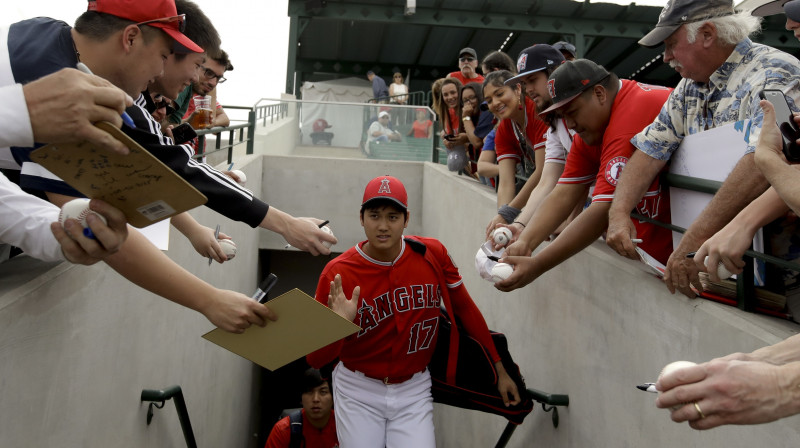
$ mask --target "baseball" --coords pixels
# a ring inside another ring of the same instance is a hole
[[[236,175],[239,179],[237,183],[238,183],[242,186],[244,186],[247,180],[247,178],[244,172],[240,170],[236,169],[238,170],[233,170],[232,173]]]
[[[59,221],[63,227],[65,220],[70,218],[78,220],[83,227],[88,230],[84,230],[84,235],[88,237],[93,238],[86,219],[89,214],[94,214],[102,220],[104,224],[108,224],[105,217],[89,209],[90,198],[80,198],[69,201],[63,205],[59,214]]]
[[[491,277],[492,281],[496,283],[503,280],[507,279],[513,272],[513,267],[506,263],[498,263],[492,267],[491,272]]]
[[[237,246],[232,240],[228,239],[218,239],[218,242],[222,248],[229,261],[234,258],[237,252]]]
[[[719,262],[719,264],[717,268],[717,274],[720,280],[726,279],[730,278],[733,274],[728,270],[722,262]],[[704,261],[704,265],[708,266],[708,257],[707,255]]]
[[[512,236],[512,232],[506,227],[502,227],[494,230],[492,234],[493,239],[495,243],[499,245],[504,246],[509,242]]]
[[[323,231],[331,235],[333,235],[333,233],[331,229],[326,225],[321,228]],[[326,241],[322,241],[322,243],[326,248],[330,248],[332,245],[332,243]]]
[[[666,375],[676,371],[687,367],[696,366],[697,364],[693,362],[689,361],[676,361],[666,365],[662,370],[658,377],[659,379]]]
[[[658,377],[659,380],[664,376],[681,369],[697,365],[696,363],[689,361],[676,361],[666,365],[662,370]],[[672,410],[676,410],[683,406],[683,404],[677,405],[670,408]]]

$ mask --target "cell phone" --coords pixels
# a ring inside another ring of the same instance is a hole
[[[443,136],[444,139],[450,141],[455,139],[455,135],[453,134],[448,134]]]
[[[800,130],[792,117],[794,116],[782,91],[778,90],[766,89],[759,93],[760,98],[767,100],[773,105],[776,117],[776,122],[781,132],[783,143],[783,153],[788,161],[800,161],[800,147],[796,142],[800,135]]]
[[[182,144],[191,140],[197,136],[195,131],[189,123],[184,123],[177,126],[172,129],[173,139],[176,144]]]

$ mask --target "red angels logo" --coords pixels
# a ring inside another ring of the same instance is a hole
[[[551,98],[555,98],[556,96],[556,94],[554,86],[554,79],[552,79],[547,81],[547,88]]]
[[[383,180],[382,178],[381,184],[378,190],[379,195],[380,194],[391,194],[391,191],[389,185],[389,179],[384,178]]]
[[[584,79],[580,81],[581,84],[585,86],[589,84],[590,82],[590,80],[588,79]]]
[[[519,56],[517,63],[517,71],[521,73],[524,69],[526,65],[527,59],[527,53],[524,53]]]
[[[605,171],[605,178],[608,183],[613,186],[616,186],[623,169],[628,161],[628,158],[619,156],[612,159],[607,163]]]

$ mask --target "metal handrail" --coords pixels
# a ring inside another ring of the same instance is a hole
[[[547,393],[534,389],[528,388],[526,391],[534,401],[541,403],[542,407],[545,412],[553,412],[551,419],[554,427],[557,428],[559,423],[558,406],[569,407],[569,396],[564,394],[553,394]],[[494,448],[503,448],[506,446],[518,425],[509,421]]]
[[[407,97],[408,99],[404,105],[425,105],[429,104],[426,100],[426,91],[417,91],[408,93],[382,97],[374,98],[364,101],[367,103],[391,103],[392,98],[403,97]]]
[[[141,393],[141,402],[149,401],[147,420],[147,425],[150,424],[154,413],[153,408],[162,409],[166,400],[173,399],[176,409],[183,434],[188,448],[197,448],[197,444],[193,432],[188,412],[180,385],[176,385],[160,390],[143,389]],[[162,403],[160,405],[156,404],[158,402]]]

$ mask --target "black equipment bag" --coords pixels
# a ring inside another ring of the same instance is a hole
[[[457,359],[450,359],[450,348],[451,320],[443,309],[439,321],[437,345],[429,368],[432,380],[432,393],[434,402],[469,409],[492,413],[505,417],[514,424],[521,424],[526,416],[533,410],[534,403],[527,391],[525,383],[519,368],[514,362],[508,350],[507,340],[504,334],[490,330],[495,347],[508,374],[516,384],[521,400],[519,404],[506,407],[497,389],[497,371],[488,353],[478,341],[462,332],[458,334],[458,350]],[[448,361],[457,362],[455,382],[447,381]]]

